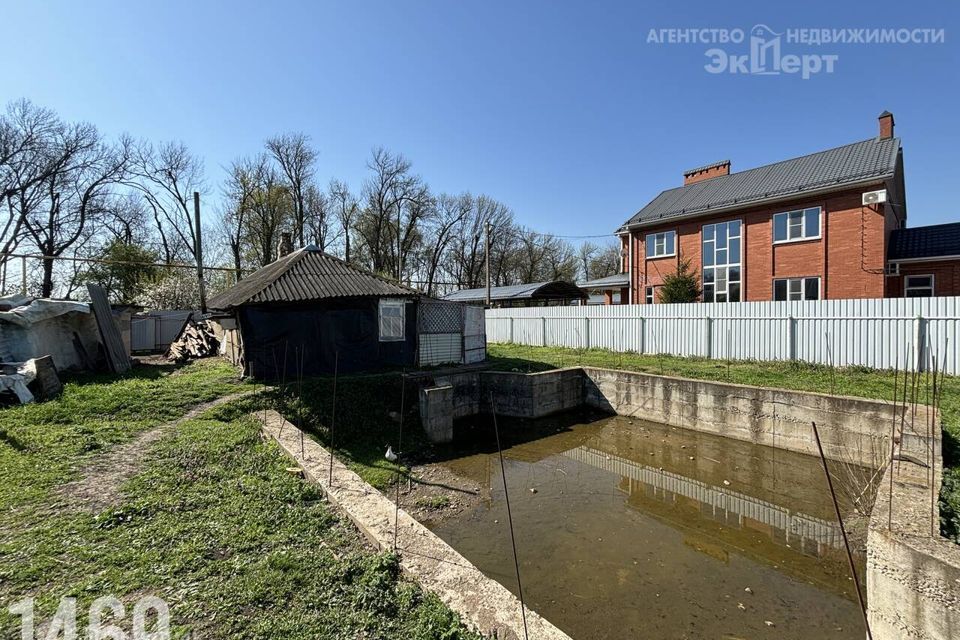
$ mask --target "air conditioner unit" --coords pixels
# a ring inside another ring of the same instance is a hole
[[[878,190],[876,191],[866,192],[862,194],[862,205],[866,206],[884,203],[887,201],[887,190]]]

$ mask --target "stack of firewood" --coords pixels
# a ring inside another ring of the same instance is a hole
[[[191,359],[202,358],[218,354],[219,342],[213,330],[206,321],[197,322],[189,318],[177,339],[170,346],[166,356],[170,360],[177,363],[181,363]]]

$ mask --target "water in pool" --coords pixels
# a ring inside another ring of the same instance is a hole
[[[865,633],[820,459],[625,417],[590,418],[580,414],[533,422],[501,421],[501,432],[524,594],[527,604],[576,639],[611,638],[863,638]],[[488,497],[449,518],[425,523],[483,571],[517,593],[500,467],[488,418],[479,417],[443,465],[457,475],[489,488]],[[863,556],[857,552],[858,575],[863,576]],[[550,434],[530,440],[530,432]]]

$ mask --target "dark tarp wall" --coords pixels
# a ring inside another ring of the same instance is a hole
[[[258,379],[276,379],[285,376],[288,381],[296,379],[298,371],[298,359],[302,358],[304,375],[326,374],[334,371],[335,359],[339,351],[339,372],[344,373],[380,370],[415,365],[417,345],[417,302],[408,301],[405,313],[405,339],[401,341],[380,342],[379,337],[378,298],[352,298],[307,303],[300,305],[243,306],[237,310],[242,336],[246,374]]]

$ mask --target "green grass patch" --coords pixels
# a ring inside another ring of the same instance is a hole
[[[415,502],[415,506],[432,510],[439,510],[448,507],[451,501],[448,496],[441,495],[439,496],[430,496],[418,498]]]
[[[37,621],[50,620],[61,597],[76,596],[81,623],[93,599],[112,593],[128,604],[125,629],[130,632],[131,605],[147,593],[163,598],[170,605],[175,637],[234,638],[474,638],[444,604],[401,577],[396,556],[371,552],[353,527],[333,513],[320,498],[316,486],[286,473],[289,462],[274,443],[262,440],[257,422],[247,416],[261,401],[249,398],[218,407],[186,422],[154,444],[138,473],[123,486],[120,501],[97,514],[50,501],[49,491],[63,472],[150,426],[181,416],[189,406],[236,389],[232,370],[213,360],[190,365],[174,375],[74,381],[61,399],[40,406],[0,410],[0,424],[11,430],[2,444],[3,488],[9,504],[20,505],[0,515],[0,637],[16,636],[20,618],[8,614],[6,607],[26,596],[37,597]],[[7,471],[7,464],[37,469],[26,496],[18,496],[9,485],[22,479]],[[28,506],[44,517],[25,518]],[[41,468],[46,463],[59,470],[49,473]]]
[[[893,400],[894,374],[893,370],[877,370],[861,367],[832,368],[827,366],[793,362],[725,361],[666,355],[623,353],[597,349],[579,350],[556,347],[540,347],[509,344],[493,344],[488,346],[488,361],[497,370],[532,372],[579,365],[635,371],[671,376],[727,382],[761,387],[778,388],[888,400]],[[948,376],[943,381],[942,405],[944,480],[940,498],[942,533],[960,543],[960,378]]]

